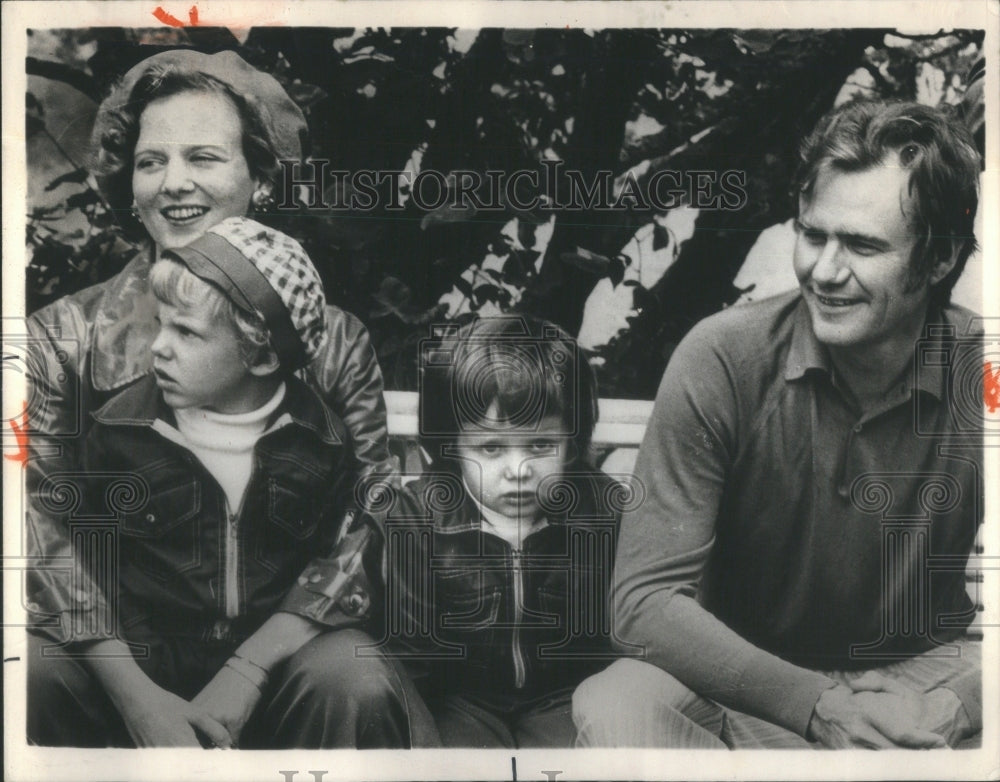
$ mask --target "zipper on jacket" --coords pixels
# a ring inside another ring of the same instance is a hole
[[[256,457],[254,457],[251,468],[251,473],[236,513],[230,513],[228,499],[224,499],[227,519],[225,538],[224,557],[224,581],[223,588],[225,612],[227,619],[231,620],[238,617],[241,612],[239,593],[238,567],[239,561],[239,524],[242,511],[256,474]]]
[[[239,540],[238,533],[238,514],[227,514],[228,521],[226,525],[224,565],[224,593],[225,615],[230,620],[236,618],[239,614],[238,565]]]
[[[526,665],[520,645],[520,631],[523,618],[523,574],[521,566],[521,550],[512,547],[512,561],[514,593],[514,623],[512,649],[515,678],[515,689],[524,688],[526,676]]]

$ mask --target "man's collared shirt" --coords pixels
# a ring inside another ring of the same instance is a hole
[[[965,589],[964,569],[982,513],[980,408],[969,410],[969,378],[982,377],[953,366],[954,357],[972,355],[956,348],[968,334],[972,313],[953,306],[928,321],[928,338],[915,345],[913,370],[874,407],[862,413],[839,385],[825,348],[815,338],[806,308],[797,293],[726,311],[697,325],[677,349],[665,374],[635,472],[647,492],[644,504],[624,517],[616,569],[616,622],[622,639],[647,646],[647,657],[699,693],[804,733],[819,693],[833,681],[811,671],[871,667],[929,649],[959,633],[971,620],[974,609]]]

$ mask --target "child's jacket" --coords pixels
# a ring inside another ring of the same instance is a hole
[[[252,474],[241,508],[228,515],[225,496],[219,484],[190,451],[163,435],[165,421],[175,427],[173,412],[164,402],[152,376],[145,377],[113,398],[97,412],[82,455],[84,468],[73,481],[82,493],[82,508],[71,515],[53,516],[53,523],[66,523],[78,530],[103,526],[116,541],[117,569],[108,570],[116,555],[109,549],[83,557],[82,568],[73,575],[72,605],[30,605],[42,613],[71,614],[47,633],[62,642],[114,636],[127,639],[129,626],[141,624],[160,634],[238,641],[249,636],[273,611],[286,610],[322,622],[326,619],[316,608],[316,595],[339,583],[336,560],[324,560],[310,569],[309,578],[299,578],[311,560],[328,555],[336,541],[353,493],[356,465],[343,424],[301,380],[288,379],[285,398],[254,447]],[[43,504],[58,495],[60,476],[49,476],[38,489]],[[323,605],[338,608],[333,623],[353,614],[352,607],[329,598]]]
[[[395,501],[380,520],[387,553],[385,595],[378,602],[386,614],[382,649],[410,660],[430,663],[430,686],[435,694],[462,692],[513,705],[576,684],[613,660],[611,639],[614,630],[609,611],[609,595],[618,525],[623,507],[630,502],[630,489],[592,468],[568,472],[558,478],[548,501],[548,525],[526,537],[519,551],[501,538],[481,530],[479,510],[455,476],[439,473],[418,479],[394,493]]]

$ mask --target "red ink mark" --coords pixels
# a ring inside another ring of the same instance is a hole
[[[26,431],[28,424],[28,414],[27,401],[23,405],[23,410],[19,418],[22,422],[20,425],[17,418],[10,421],[10,426],[14,433],[16,442],[19,450],[13,454],[4,454],[5,458],[22,463],[26,462],[28,458],[28,437]]]
[[[164,24],[175,27],[184,27],[185,23],[181,21],[172,15],[165,11],[162,7],[157,6],[152,13],[154,17]],[[196,6],[192,6],[188,13],[190,26],[197,26],[199,23],[198,11]]]
[[[153,12],[153,16],[166,25],[177,27],[183,27],[184,24],[173,16],[168,13],[158,6]]]
[[[991,362],[985,362],[984,367],[984,401],[987,408],[990,413],[995,413],[1000,407],[1000,366],[994,373]]]

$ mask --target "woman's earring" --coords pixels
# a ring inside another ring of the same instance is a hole
[[[254,192],[251,201],[254,211],[260,213],[268,212],[274,209],[276,205],[275,199],[271,194],[269,190],[259,189]]]
[[[142,218],[137,206],[137,202],[133,201],[130,211],[132,217],[141,224],[143,223]]]

